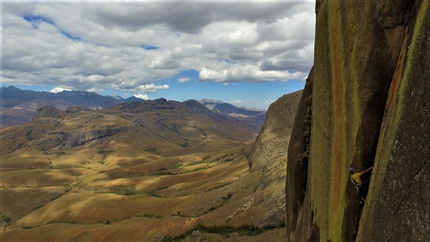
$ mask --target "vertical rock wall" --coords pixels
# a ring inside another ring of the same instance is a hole
[[[375,161],[375,167],[367,203],[361,219],[357,241],[430,241],[430,235],[430,1],[422,1],[414,10],[413,22],[408,27],[407,36],[393,81],[380,136]]]
[[[428,147],[428,136],[418,137],[418,132],[425,131],[429,133],[427,121],[430,115],[428,111],[424,111],[419,122],[412,123],[405,117],[413,117],[414,111],[406,109],[411,105],[428,107],[424,96],[429,96],[429,71],[430,55],[428,51],[429,36],[428,1],[399,0],[371,1],[316,0],[316,33],[314,67],[311,75],[312,83],[303,94],[312,93],[312,109],[309,149],[309,159],[306,164],[300,161],[304,151],[293,147],[307,147],[303,132],[303,125],[296,125],[290,141],[287,171],[286,197],[287,203],[286,225],[289,241],[354,241],[358,239],[364,241],[383,241],[371,239],[376,230],[366,230],[366,226],[379,226],[383,222],[377,212],[389,196],[383,188],[386,182],[392,181],[392,194],[399,193],[398,188],[410,189],[414,186],[424,185],[428,178],[424,171],[428,168],[428,154],[424,148],[407,149],[408,146],[399,146],[399,137],[406,137],[407,145],[416,142],[417,147]],[[375,163],[375,168],[371,187],[358,234],[361,211],[358,196],[349,181],[348,167],[353,166],[360,170],[371,166]],[[422,204],[427,211],[423,216],[428,216],[428,192],[410,199],[409,207],[405,206],[405,211],[415,208],[411,204]],[[403,159],[404,165],[397,167],[398,172],[388,173],[387,168],[395,159],[393,147],[397,147],[396,154]],[[399,174],[407,165],[406,157],[419,158],[411,175]],[[395,225],[402,225],[406,231],[412,231],[413,226],[420,222],[402,223],[392,223],[388,230],[395,231]],[[303,101],[299,107],[296,122],[301,122],[308,107],[302,96]],[[404,205],[409,197],[405,191],[396,196],[398,205]],[[407,135],[411,129],[407,124],[413,124],[416,135]],[[379,237],[386,240],[396,238],[388,236]],[[415,149],[419,155],[411,155]],[[387,102],[387,109],[395,110],[390,112],[385,111]],[[376,203],[373,199],[379,199],[380,204]]]
[[[289,234],[291,234],[291,240],[303,241],[307,241],[307,238],[311,236],[312,223],[312,219],[308,196],[304,206],[304,199],[307,192],[307,181],[309,157],[309,148],[310,139],[312,107],[312,93],[313,71],[311,71],[306,83],[295,118],[294,126],[291,135],[288,151],[288,153],[286,187],[286,227]]]

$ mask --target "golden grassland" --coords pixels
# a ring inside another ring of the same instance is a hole
[[[269,188],[263,191],[257,189],[257,184],[261,176],[260,172],[249,173],[247,156],[258,131],[258,127],[250,123],[215,115],[211,117],[195,112],[184,104],[160,101],[152,106],[150,102],[142,104],[124,104],[105,110],[72,109],[64,111],[49,107],[41,108],[30,122],[0,130],[0,224],[0,241],[105,241],[147,241],[178,240],[177,236],[190,237],[189,232],[199,226],[219,226],[233,230],[242,226],[251,231],[268,210],[260,204],[270,192]],[[204,233],[214,233],[209,230]]]
[[[227,226],[236,227],[255,224],[267,210],[258,205],[270,189],[255,192],[255,188],[260,177],[260,172],[249,173],[246,156],[249,150],[249,144],[242,142],[224,141],[208,137],[207,144],[201,145],[197,153],[178,151],[177,147],[170,149],[170,144],[152,144],[155,148],[141,147],[137,138],[130,135],[121,141],[119,136],[109,138],[102,143],[75,147],[71,149],[42,151],[28,145],[5,155],[1,162],[0,177],[0,213],[3,230],[0,234],[0,241],[69,241],[73,240],[90,241],[96,239],[100,241],[159,241],[168,236],[173,238],[193,229],[197,224],[205,226]]]

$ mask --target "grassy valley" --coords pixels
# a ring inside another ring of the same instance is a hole
[[[147,241],[158,241],[207,239],[211,240],[228,239],[256,239],[270,232],[282,237],[284,233],[281,229],[266,231],[271,226],[257,226],[259,220],[268,210],[260,205],[275,188],[256,189],[262,172],[249,172],[247,156],[259,129],[255,124],[213,113],[197,102],[181,103],[163,100],[122,104],[109,109],[96,111],[74,107],[63,111],[48,107],[39,109],[31,122],[0,130],[1,153],[0,174],[0,213],[3,230],[0,234],[1,241],[70,241],[74,240]]]

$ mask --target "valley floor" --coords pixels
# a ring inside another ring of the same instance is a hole
[[[260,205],[271,192],[270,187],[263,190],[256,189],[261,173],[257,172],[250,173],[246,159],[249,149],[249,145],[224,146],[207,152],[162,156],[150,150],[143,152],[123,143],[111,142],[109,146],[88,148],[84,146],[61,152],[44,152],[27,148],[16,151],[3,159],[0,171],[0,213],[3,230],[0,234],[0,241],[78,241],[163,241],[175,240],[196,241],[266,241],[270,238],[281,238],[285,234],[282,229],[257,228],[260,218],[267,213],[267,209]]]

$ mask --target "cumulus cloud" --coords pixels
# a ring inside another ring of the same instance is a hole
[[[152,83],[150,84],[146,84],[138,86],[136,89],[141,92],[155,92],[157,90],[169,89],[169,86],[167,84],[161,85],[156,85]]]
[[[137,98],[139,98],[145,100],[149,100],[149,96],[148,98],[147,94],[141,94],[140,93],[132,95]]]
[[[55,87],[50,90],[49,91],[49,92],[56,93],[64,91],[70,91],[74,89],[70,88],[56,87]]]
[[[201,69],[199,78],[203,81],[224,82],[233,82],[248,81],[252,82],[273,81],[277,80],[281,81],[285,81],[293,79],[296,80],[303,80],[307,77],[307,73],[297,72],[279,71],[273,70],[262,71],[258,66],[250,65],[246,65],[242,66],[237,66],[231,67],[227,69],[209,69],[204,67]]]
[[[210,82],[257,82],[299,80],[304,80],[313,63],[314,13],[314,3],[310,1],[205,1],[201,2],[187,1],[112,2],[24,2],[2,2],[2,36],[2,80],[10,84],[38,84],[70,87],[77,90],[89,90],[112,89],[146,93],[169,88],[169,85],[159,85],[153,84],[161,80],[174,77],[182,70],[195,70],[199,72],[199,80]],[[186,82],[188,78],[178,77],[178,82]]]

